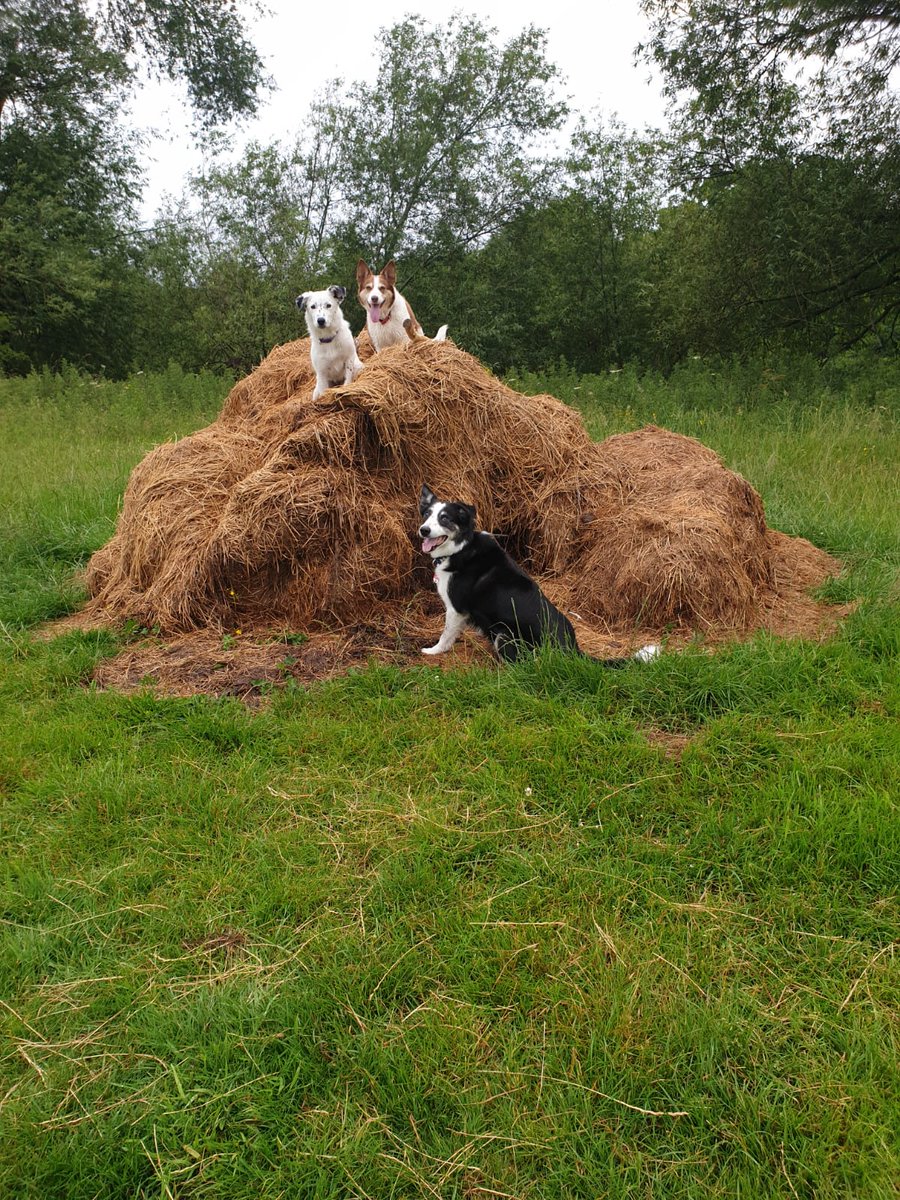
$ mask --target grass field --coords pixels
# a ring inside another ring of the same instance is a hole
[[[177,372],[110,385],[71,376],[0,382],[0,774],[4,858],[0,942],[0,1196],[41,1198],[510,1197],[687,1197],[888,1200],[900,1179],[898,1004],[900,1000],[900,669],[898,452],[900,371],[825,373],[804,363],[779,371],[692,366],[667,382],[631,372],[585,380],[565,373],[510,381],[578,404],[595,437],[653,422],[699,437],[759,488],[772,526],[807,537],[844,559],[849,570],[826,594],[863,602],[827,645],[760,637],[709,656],[699,648],[616,673],[549,655],[502,671],[369,668],[328,684],[279,691],[257,712],[230,700],[103,693],[87,685],[93,668],[125,635],[78,633],[40,642],[28,630],[80,601],[72,570],[110,535],[129,470],[155,442],[202,426],[216,413],[228,384]]]

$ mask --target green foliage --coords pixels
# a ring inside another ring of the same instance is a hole
[[[121,314],[128,291],[130,265],[124,228],[133,215],[135,165],[128,139],[116,125],[114,110],[125,77],[124,64],[97,45],[97,27],[73,0],[59,5],[37,1],[15,7],[0,24],[0,250],[5,266],[0,278],[0,370],[19,370],[33,363],[70,361],[121,369],[130,360]]]
[[[132,292],[137,284],[131,252],[120,222],[130,219],[133,191],[127,179],[127,163],[103,156],[110,144],[99,128],[70,139],[63,133],[32,136],[20,128],[0,139],[0,172],[9,183],[0,205],[0,251],[5,265],[0,281],[0,310],[3,325],[0,335],[0,370],[19,371],[30,365],[68,361],[119,374],[129,367],[132,359],[129,321]]]
[[[645,240],[656,224],[660,192],[653,141],[631,134],[615,121],[591,128],[583,120],[574,133],[564,182],[557,197],[529,206],[491,239],[485,247],[443,267],[432,268],[421,286],[431,311],[451,325],[453,336],[482,360],[501,370],[517,367],[541,368],[562,358],[578,370],[595,370],[643,357],[648,336],[642,261]]]
[[[111,0],[95,8],[77,0],[17,0],[0,14],[0,252],[5,266],[0,278],[0,371],[22,372],[30,367],[69,361],[116,375],[124,374],[135,361],[134,318],[141,286],[134,204],[139,184],[133,139],[117,118],[132,73],[127,54],[140,47],[143,62],[157,63],[172,76],[185,76],[198,111],[208,120],[251,110],[260,81],[259,58],[242,36],[240,20],[232,7],[208,0],[174,4],[165,0]]]
[[[372,258],[378,266],[401,252],[403,292],[420,303],[416,313],[433,328],[432,299],[437,294],[431,269],[443,262],[461,263],[469,246],[478,245],[541,195],[549,172],[532,151],[542,136],[559,125],[564,109],[547,94],[557,72],[545,59],[543,36],[530,28],[504,46],[495,45],[494,33],[475,19],[453,17],[442,27],[412,17],[381,33],[377,54],[382,65],[377,88],[362,83],[313,99],[304,134],[290,147],[251,145],[238,162],[228,163],[224,144],[212,142],[213,167],[191,181],[191,201],[162,216],[152,231],[146,259],[150,277],[138,335],[140,361],[157,367],[153,349],[163,322],[162,355],[173,352],[169,329],[187,366],[253,366],[276,343],[298,335],[301,329],[292,302],[299,290],[341,280],[351,291],[357,257]]]
[[[685,257],[677,240],[664,243],[660,281],[665,289],[671,264],[680,286],[672,287],[662,318],[673,331],[674,351],[721,352],[782,340],[828,355],[863,340],[896,353],[896,328],[900,305],[900,247],[895,236],[900,165],[900,107],[889,75],[900,58],[900,21],[893,8],[814,0],[788,4],[762,0],[738,6],[707,0],[684,9],[649,0],[644,6],[653,19],[653,35],[644,52],[662,69],[674,114],[670,164],[673,188],[703,205],[668,227],[681,233],[686,222],[692,253]]]
[[[633,362],[668,371],[694,354],[725,356],[787,351],[834,358],[857,346],[874,355],[896,356],[899,306],[900,120],[889,73],[898,55],[900,28],[889,10],[867,10],[851,2],[729,5],[709,0],[685,9],[647,1],[654,29],[645,52],[662,69],[673,106],[670,133],[632,133],[617,121],[579,118],[565,150],[547,150],[567,111],[554,94],[559,81],[541,32],[529,27],[503,44],[481,19],[456,15],[439,25],[411,16],[381,31],[376,47],[377,83],[339,81],[312,99],[303,132],[292,145],[250,145],[237,160],[207,127],[208,166],[146,232],[135,230],[137,180],[134,147],[115,120],[138,52],[152,70],[186,81],[203,123],[253,109],[262,77],[233,5],[206,0],[108,0],[92,8],[81,0],[19,0],[0,19],[0,372],[68,362],[115,377],[177,361],[189,369],[250,371],[272,347],[302,332],[292,300],[302,289],[340,281],[352,293],[346,310],[355,329],[363,323],[352,297],[355,261],[400,257],[400,283],[427,332],[449,322],[453,339],[495,369],[539,369],[563,360],[587,373]]]
[[[260,92],[267,84],[259,55],[248,35],[247,23],[261,7],[254,2],[242,5],[243,13],[233,0],[104,0],[99,4],[105,34],[112,48],[124,57],[139,53],[141,60],[175,80],[184,81],[192,104],[206,128],[217,126],[236,115],[250,115],[257,110]]]
[[[658,234],[646,244],[654,266],[646,275],[652,286],[657,361],[672,363],[688,353],[751,353],[760,346],[783,344],[827,358],[864,340],[882,352],[895,349],[894,318],[900,304],[900,275],[895,278],[893,222],[884,218],[892,203],[885,200],[891,170],[888,164],[869,164],[812,154],[799,160],[748,164],[726,182],[710,181],[703,190],[703,203],[687,202],[663,212]]]
[[[209,170],[191,181],[191,203],[181,203],[160,216],[149,234],[143,260],[147,275],[136,330],[139,360],[152,369],[160,369],[171,355],[191,369],[225,366],[249,372],[274,345],[300,335],[302,325],[292,301],[325,267],[336,159],[327,129],[315,130],[307,148],[297,143],[290,151],[251,143],[240,162],[230,166],[215,157]]]
[[[780,348],[832,357],[860,343],[876,353],[894,354],[900,281],[895,240],[897,155],[874,138],[859,140],[857,124],[815,149],[802,147],[811,116],[797,113],[786,95],[784,118],[765,118],[773,140],[735,153],[728,171],[684,158],[693,138],[706,136],[692,107],[681,113],[678,138],[632,134],[617,122],[580,120],[552,181],[535,160],[535,173],[504,193],[512,206],[486,198],[483,225],[455,202],[468,188],[489,197],[470,156],[478,146],[503,157],[490,99],[504,94],[509,47],[501,53],[478,23],[431,30],[411,20],[385,33],[385,44],[404,48],[394,61],[431,64],[404,99],[403,120],[387,111],[408,80],[401,70],[379,98],[360,84],[343,99],[319,102],[320,124],[313,140],[286,150],[253,146],[236,165],[217,164],[193,184],[196,215],[186,205],[157,224],[148,258],[154,277],[138,339],[141,360],[159,364],[169,346],[190,365],[253,366],[273,343],[293,337],[299,328],[289,298],[299,287],[340,280],[352,291],[356,257],[386,258],[389,246],[402,246],[402,284],[427,332],[447,321],[455,340],[495,369],[539,368],[563,359],[580,370],[593,371],[634,361],[668,370],[691,354],[744,355]],[[485,127],[459,126],[473,77],[490,68],[497,79],[478,115]],[[519,93],[546,80],[534,39],[519,65]],[[531,120],[535,132],[551,127],[559,113],[531,106],[517,117]],[[382,146],[372,125],[373,115],[405,136]],[[736,128],[755,128],[763,118],[752,107],[735,114]],[[351,300],[347,311],[353,324],[362,321]],[[457,97],[445,112],[438,98]],[[158,337],[160,319],[173,330]]]
[[[655,0],[644,0],[643,6],[652,22],[652,39],[640,49],[662,69],[668,94],[681,110],[680,126],[706,162],[728,173],[749,158],[781,156],[787,148],[845,139],[851,128],[897,139],[897,117],[889,76],[900,59],[900,15],[894,5],[872,5],[855,0],[752,0],[739,6],[718,0],[700,0],[684,10]]]
[[[339,110],[342,139],[341,181],[346,224],[379,267],[388,259],[426,245],[432,255],[480,244],[540,193],[546,174],[531,148],[542,136],[559,126],[567,110],[549,91],[559,73],[546,59],[544,33],[529,27],[501,48],[494,44],[491,31],[475,18],[452,16],[444,26],[429,26],[420,18],[408,18],[381,33],[375,56],[379,66],[377,83],[355,83]]]
[[[79,128],[92,123],[95,107],[105,101],[126,80],[127,68],[121,57],[102,45],[97,23],[79,0],[12,0],[0,18],[0,109],[5,121],[20,119],[27,114],[33,125],[45,130],[63,125]]]

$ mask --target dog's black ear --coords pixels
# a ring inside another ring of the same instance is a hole
[[[304,293],[296,297],[295,303],[298,309],[302,312],[304,312],[306,308],[308,293]]]
[[[460,528],[465,528],[468,526],[474,528],[476,511],[475,507],[460,501],[456,506],[457,512],[456,514]]]
[[[328,290],[331,295],[341,304],[346,295],[346,289],[339,285],[331,285]]]
[[[424,516],[427,512],[436,502],[437,498],[425,483],[423,483],[420,493],[419,503],[420,513]]]

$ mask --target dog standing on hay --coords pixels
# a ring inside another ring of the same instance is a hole
[[[436,588],[445,606],[445,627],[437,644],[422,649],[422,654],[435,655],[449,650],[467,624],[471,624],[491,642],[497,655],[505,661],[515,661],[523,649],[549,644],[568,652],[591,658],[580,649],[572,623],[546,597],[534,581],[488,533],[475,530],[475,507],[461,502],[440,501],[424,483],[419,498],[421,550],[433,558]],[[632,657],[646,663],[660,654],[658,645],[646,645]],[[623,667],[630,659],[593,659],[607,667]]]
[[[424,337],[424,333],[409,304],[396,288],[396,269],[393,261],[388,262],[379,274],[374,272],[361,258],[357,265],[356,273],[359,300],[367,315],[367,329],[374,348],[378,352],[391,345],[401,344]],[[443,325],[433,340],[445,341],[448,326]]]
[[[346,295],[346,289],[338,285],[332,285],[326,290],[302,293],[295,302],[299,310],[304,313],[310,336],[310,358],[317,377],[312,399],[317,400],[329,387],[346,385],[353,381],[364,366],[358,356],[356,342],[340,307]]]

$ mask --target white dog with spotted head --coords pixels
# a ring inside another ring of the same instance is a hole
[[[305,292],[296,298],[295,304],[305,316],[311,343],[310,358],[316,374],[316,386],[312,397],[315,401],[330,387],[346,385],[353,381],[364,366],[358,356],[356,342],[340,307],[347,291],[337,284],[321,291]]]

